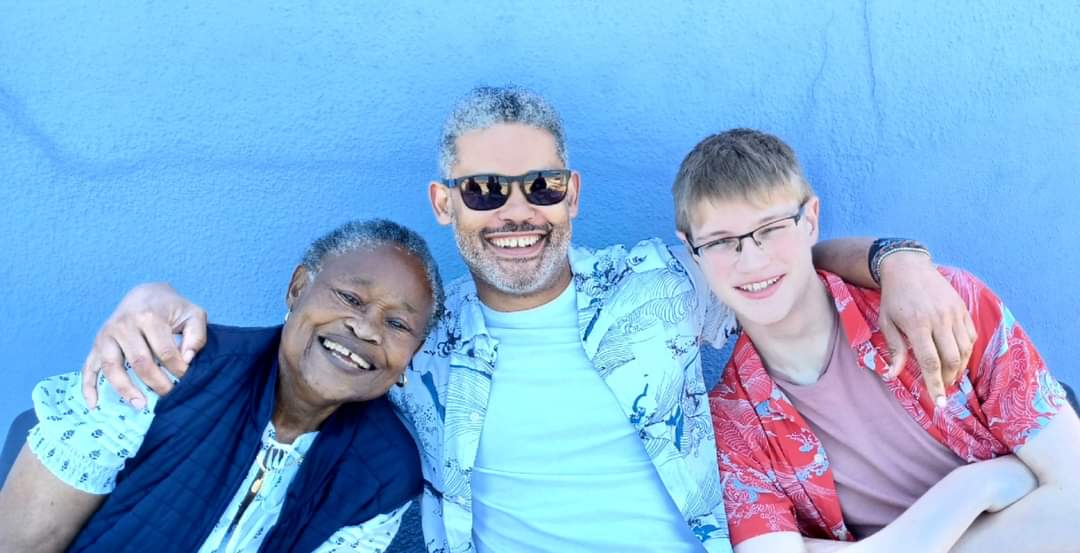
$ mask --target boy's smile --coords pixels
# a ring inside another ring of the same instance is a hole
[[[743,325],[769,326],[786,320],[804,295],[815,274],[812,262],[811,249],[817,237],[818,200],[813,196],[800,207],[800,198],[790,193],[772,194],[767,204],[742,200],[721,200],[707,201],[697,207],[691,237],[700,249],[697,260],[712,290],[721,300],[732,308]],[[741,240],[724,242],[711,247],[699,247],[751,232],[753,236],[745,235]]]

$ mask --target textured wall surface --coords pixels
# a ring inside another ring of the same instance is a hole
[[[0,0],[0,247],[0,365],[7,383],[0,391],[0,425],[28,406],[31,385],[44,376],[79,367],[97,327],[127,288],[147,279],[168,280],[224,323],[267,324],[281,319],[286,281],[306,242],[350,217],[390,216],[427,233],[448,276],[463,272],[450,233],[434,223],[426,202],[425,185],[436,173],[434,145],[442,118],[454,99],[474,85],[513,82],[534,87],[555,101],[567,123],[571,164],[583,174],[583,212],[574,229],[578,243],[600,245],[657,235],[674,239],[668,188],[681,157],[705,134],[734,126],[752,126],[775,132],[794,145],[824,201],[825,235],[907,235],[927,241],[940,261],[970,268],[999,290],[1059,375],[1080,383],[1080,373],[1066,346],[1080,333],[1080,295],[1072,280],[1080,264],[1076,216],[1080,191],[1080,5],[1074,0],[1035,2],[786,2],[614,3],[477,1],[454,6],[424,2],[366,3],[339,2],[111,3]]]

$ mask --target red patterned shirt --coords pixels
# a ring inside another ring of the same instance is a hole
[[[1051,420],[1066,401],[1064,390],[1049,373],[1033,344],[1006,308],[985,284],[963,271],[941,267],[940,271],[958,292],[972,315],[978,334],[970,362],[960,381],[947,390],[947,406],[938,410],[923,383],[921,370],[911,354],[898,379],[885,380],[889,356],[885,338],[877,325],[881,293],[847,284],[834,274],[818,272],[835,303],[844,330],[860,366],[881,376],[907,413],[934,438],[969,463],[1015,452]],[[844,523],[828,458],[818,438],[770,377],[748,336],[742,333],[720,383],[710,392],[710,406],[715,430],[725,506],[733,545],[763,534],[795,530],[811,538],[853,540]]]

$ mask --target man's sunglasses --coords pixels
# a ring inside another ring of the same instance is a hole
[[[533,171],[517,176],[508,176],[493,174],[482,174],[446,179],[442,181],[446,186],[459,188],[463,201],[468,208],[481,211],[497,209],[503,206],[509,198],[512,183],[518,182],[527,201],[533,205],[546,206],[559,203],[565,198],[572,172],[567,169]]]

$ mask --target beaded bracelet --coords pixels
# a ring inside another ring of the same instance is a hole
[[[883,260],[892,254],[905,251],[910,252],[918,252],[930,256],[929,250],[922,244],[914,240],[899,238],[880,238],[875,240],[869,250],[868,261],[869,270],[872,278],[880,287],[881,279],[880,270]]]

